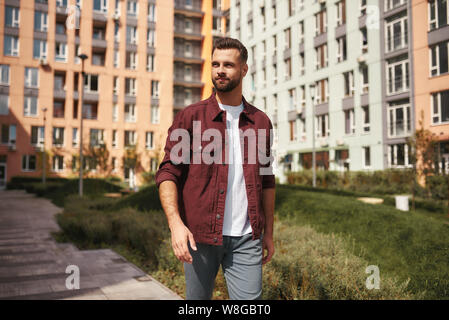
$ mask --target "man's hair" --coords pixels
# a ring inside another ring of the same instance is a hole
[[[212,51],[212,57],[215,50],[216,49],[237,49],[240,53],[240,59],[242,63],[243,64],[247,62],[248,56],[248,52],[245,46],[238,40],[233,38],[225,37],[221,37],[214,41],[214,43]]]

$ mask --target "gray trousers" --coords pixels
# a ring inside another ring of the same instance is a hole
[[[189,247],[193,260],[192,264],[184,263],[184,267],[186,284],[186,300],[210,300],[213,292],[216,276],[221,265],[226,282],[230,299],[235,300],[256,300],[261,298],[262,290],[262,236],[260,239],[252,240],[252,234],[247,234],[240,237],[223,236],[223,246],[216,246],[198,243],[196,252]]]

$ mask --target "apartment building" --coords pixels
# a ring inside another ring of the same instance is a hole
[[[383,158],[385,168],[408,168],[412,167],[410,147],[407,143],[407,138],[413,135],[416,127],[414,94],[415,86],[412,71],[415,67],[413,53],[413,48],[415,24],[419,25],[420,21],[412,20],[412,2],[407,0],[380,0],[379,4],[381,21],[380,31],[383,36],[381,43],[382,67],[382,77],[383,81],[382,94],[383,122],[384,126],[384,142]]]
[[[231,35],[240,39],[249,49],[249,70],[244,86],[244,96],[270,116],[275,130],[274,146],[276,154],[275,172],[281,182],[285,181],[285,172],[312,167],[313,134],[315,134],[316,168],[328,170],[376,170],[385,168],[383,158],[377,155],[383,154],[383,133],[381,47],[382,38],[379,18],[374,22],[367,17],[374,6],[379,11],[378,1],[314,0],[259,1],[255,0],[243,1],[235,0],[231,5]]]
[[[42,176],[42,154],[44,150],[48,153],[48,176],[60,176],[69,177],[78,175],[81,113],[79,103],[81,84],[81,62],[78,54],[87,54],[84,67],[83,143],[87,151],[83,165],[89,176],[103,173],[120,177],[132,186],[140,183],[138,172],[156,170],[158,161],[157,139],[164,135],[172,121],[173,97],[173,42],[163,40],[173,38],[174,4],[170,1],[142,0],[37,0],[32,1],[0,0],[0,180],[1,187],[14,176]],[[129,156],[136,153],[140,156],[137,164]],[[99,154],[102,149],[104,159],[101,164]]]
[[[415,124],[416,128],[420,128],[420,120],[424,129],[430,130],[439,141],[437,149],[438,159],[436,166],[441,173],[449,173],[449,72],[448,68],[449,24],[449,3],[444,0],[421,1],[413,0],[412,5],[413,27],[413,58],[415,66],[413,72],[416,113]]]

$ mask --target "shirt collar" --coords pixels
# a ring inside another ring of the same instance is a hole
[[[210,97],[209,97],[207,106],[208,110],[208,115],[211,119],[213,121],[224,111],[219,107],[218,102],[215,95],[215,91],[213,89],[213,91]],[[254,123],[254,111],[252,107],[246,100],[242,94],[242,96],[243,108],[242,113],[247,119],[253,123]]]

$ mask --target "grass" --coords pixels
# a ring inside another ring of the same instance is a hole
[[[264,299],[449,299],[449,257],[448,253],[449,227],[439,213],[421,209],[414,212],[397,211],[390,203],[383,205],[373,205],[362,203],[354,198],[360,194],[344,191],[307,190],[293,186],[277,185],[276,206],[275,239],[276,253],[272,261],[264,267]],[[92,189],[91,197],[64,196],[64,212],[56,217],[64,233],[56,235],[58,239],[65,241],[70,240],[81,248],[110,247],[118,252],[179,294],[184,297],[184,279],[182,265],[175,257],[171,248],[170,237],[164,214],[161,209],[156,187],[152,185],[122,199],[107,199],[100,196],[97,189]],[[368,291],[365,286],[366,275],[365,270],[368,265],[379,266],[381,281],[381,290]],[[214,299],[227,299],[225,280],[221,272],[217,278]],[[52,198],[56,196],[50,192],[44,195]],[[59,190],[53,191],[57,194],[66,194]]]

